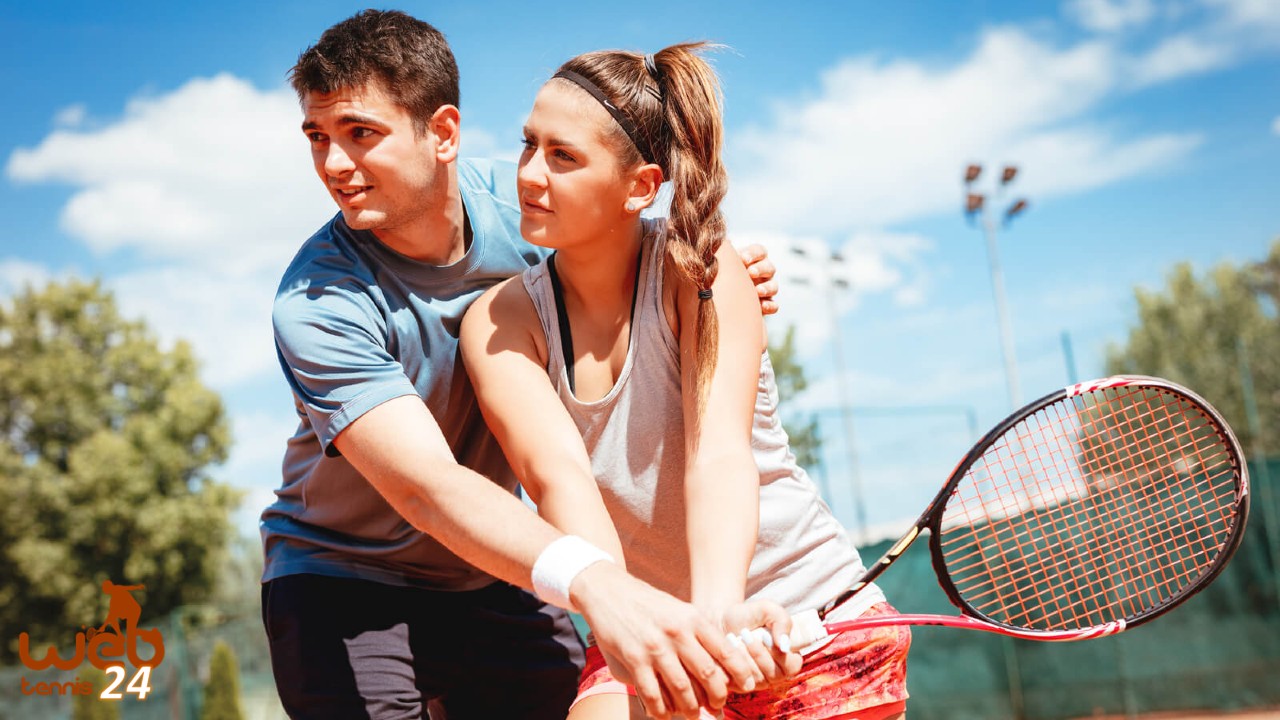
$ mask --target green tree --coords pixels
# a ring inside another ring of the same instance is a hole
[[[96,283],[71,281],[25,290],[0,308],[0,545],[0,663],[15,660],[18,633],[29,632],[34,648],[41,641],[67,649],[77,628],[102,624],[107,606],[102,581],[146,587],[136,593],[145,620],[166,614],[176,606],[203,601],[213,588],[230,528],[229,513],[238,501],[237,493],[207,476],[207,468],[226,459],[228,428],[220,398],[198,381],[196,363],[185,342],[165,351],[143,324],[120,317],[113,297]]]
[[[224,641],[220,640],[215,643],[211,656],[209,679],[204,689],[204,700],[201,712],[201,720],[243,720],[244,715],[241,706],[240,697],[239,673],[234,650]]]
[[[780,344],[770,343],[768,350],[776,377],[782,409],[786,410],[788,400],[797,396],[808,386],[803,367],[797,359],[795,347],[795,326],[789,326]],[[790,441],[790,446],[802,467],[814,469],[820,461],[821,439],[818,430],[817,419],[813,416],[803,416],[794,412],[783,412],[784,420]]]
[[[93,692],[87,695],[77,695],[73,697],[72,708],[72,720],[120,720],[119,701],[101,699],[100,694],[107,687],[109,679],[104,672],[86,662],[77,672],[77,679],[92,684]]]
[[[1274,301],[1280,288],[1280,241],[1275,242],[1266,261],[1240,266],[1222,263],[1199,278],[1186,262],[1173,267],[1164,290],[1136,290],[1138,322],[1130,331],[1126,344],[1107,349],[1107,372],[1161,376],[1190,387],[1219,409],[1236,433],[1246,451],[1252,449],[1255,438],[1246,413],[1240,349],[1244,348],[1251,373],[1262,432],[1261,447],[1271,453],[1280,452],[1280,341],[1280,325],[1276,318]]]

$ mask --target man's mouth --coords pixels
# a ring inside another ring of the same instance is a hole
[[[350,199],[369,190],[373,186],[351,186],[353,187],[334,188],[335,193],[341,198],[346,199]]]

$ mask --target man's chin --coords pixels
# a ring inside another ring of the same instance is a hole
[[[344,220],[348,227],[354,230],[374,230],[381,226],[385,220],[384,214],[363,209],[353,209],[343,208],[342,212]]]

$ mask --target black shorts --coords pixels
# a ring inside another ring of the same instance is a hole
[[[311,575],[292,575],[269,581],[262,588],[263,613],[277,689],[291,718],[431,718],[435,720],[477,720],[495,718],[563,719],[574,697],[584,657],[582,643],[567,613],[501,581],[476,591],[448,592],[391,586],[375,582]]]

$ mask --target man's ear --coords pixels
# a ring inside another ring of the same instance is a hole
[[[635,172],[630,190],[626,200],[626,208],[633,212],[637,212],[652,205],[664,180],[662,171],[657,164],[649,163],[639,167]]]
[[[436,149],[437,159],[443,163],[452,162],[458,158],[460,139],[460,110],[455,106],[446,104],[438,108],[429,121],[429,129],[436,139]]]

